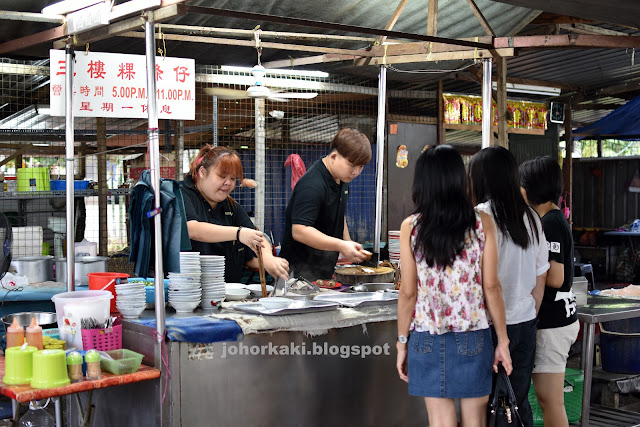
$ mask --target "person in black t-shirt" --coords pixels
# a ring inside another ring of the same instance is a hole
[[[285,232],[282,244],[281,256],[287,259],[295,276],[301,276],[310,281],[321,279],[331,279],[340,252],[349,262],[361,262],[366,258],[361,245],[351,240],[345,218],[346,209],[349,193],[349,183],[359,175],[372,156],[371,146],[367,137],[359,130],[346,128],[339,131],[331,142],[329,154],[318,161],[303,175],[296,185],[287,206],[285,220]]]
[[[271,244],[264,238],[263,233],[256,229],[245,210],[229,195],[236,185],[236,180],[242,180],[242,168],[240,159],[237,153],[224,147],[213,147],[207,143],[200,151],[191,164],[191,169],[181,186],[184,202],[188,230],[193,250],[203,255],[225,255],[225,282],[239,282],[245,266],[258,269],[258,261],[255,255],[258,246],[262,247],[262,252],[265,270],[274,277],[288,278],[288,263],[286,259],[273,256]]]
[[[550,267],[547,274],[545,291],[538,315],[538,327],[535,365],[533,373],[533,380],[538,400],[543,411],[544,425],[559,426],[569,426],[564,405],[564,379],[567,359],[570,347],[575,341],[580,328],[577,318],[575,293],[571,290],[573,279],[573,239],[570,227],[564,214],[556,204],[560,197],[563,186],[562,173],[558,162],[547,156],[537,158],[524,162],[520,167],[521,185],[524,197],[541,218],[543,229],[547,240]]]

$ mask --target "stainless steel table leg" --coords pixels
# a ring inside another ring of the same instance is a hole
[[[55,412],[55,417],[56,427],[63,427],[62,417],[61,398],[60,396],[52,398],[54,400]]]
[[[584,383],[582,401],[581,426],[588,427],[589,423],[589,415],[592,380],[593,358],[595,335],[595,324],[585,322],[585,332],[583,345],[584,349],[583,367],[584,373]]]
[[[18,426],[19,419],[20,413],[20,406],[19,402],[13,399],[11,399],[12,406],[12,410],[13,418],[10,424],[14,427]]]

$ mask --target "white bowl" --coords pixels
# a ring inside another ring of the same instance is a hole
[[[199,300],[186,302],[187,301],[169,301],[169,304],[179,313],[185,313],[192,312],[199,304],[200,306],[200,300],[198,299]]]
[[[145,305],[144,305],[140,307],[118,307],[118,311],[122,314],[124,318],[138,318],[141,313],[145,310]]]
[[[225,295],[225,299],[228,301],[234,301],[246,299],[250,294],[250,291],[246,289],[227,289]]]
[[[266,298],[260,298],[259,301],[265,309],[272,310],[287,308],[293,301],[292,299],[280,297],[268,297]]]
[[[252,285],[247,285],[246,288],[250,290],[253,295],[260,298],[262,297],[262,288],[260,284],[250,284]],[[266,290],[268,295],[273,289],[273,286],[270,285],[266,285]]]
[[[225,287],[228,289],[247,289],[247,285],[239,283],[225,283]]]

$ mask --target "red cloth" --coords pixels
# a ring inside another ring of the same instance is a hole
[[[285,167],[290,166],[292,169],[291,186],[292,191],[299,180],[306,172],[306,167],[302,159],[299,155],[294,153],[295,154],[290,154],[284,163]]]

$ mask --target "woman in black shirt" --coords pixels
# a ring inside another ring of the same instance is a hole
[[[286,259],[273,256],[271,246],[261,231],[256,230],[247,213],[230,195],[236,185],[236,181],[243,178],[241,162],[237,153],[224,147],[213,147],[207,143],[200,151],[197,157],[192,161],[190,173],[181,185],[185,207],[187,226],[193,249],[203,255],[225,255],[225,282],[239,282],[244,267],[258,268],[258,261],[255,254],[261,246],[265,270],[274,277],[288,278],[288,263]]]

